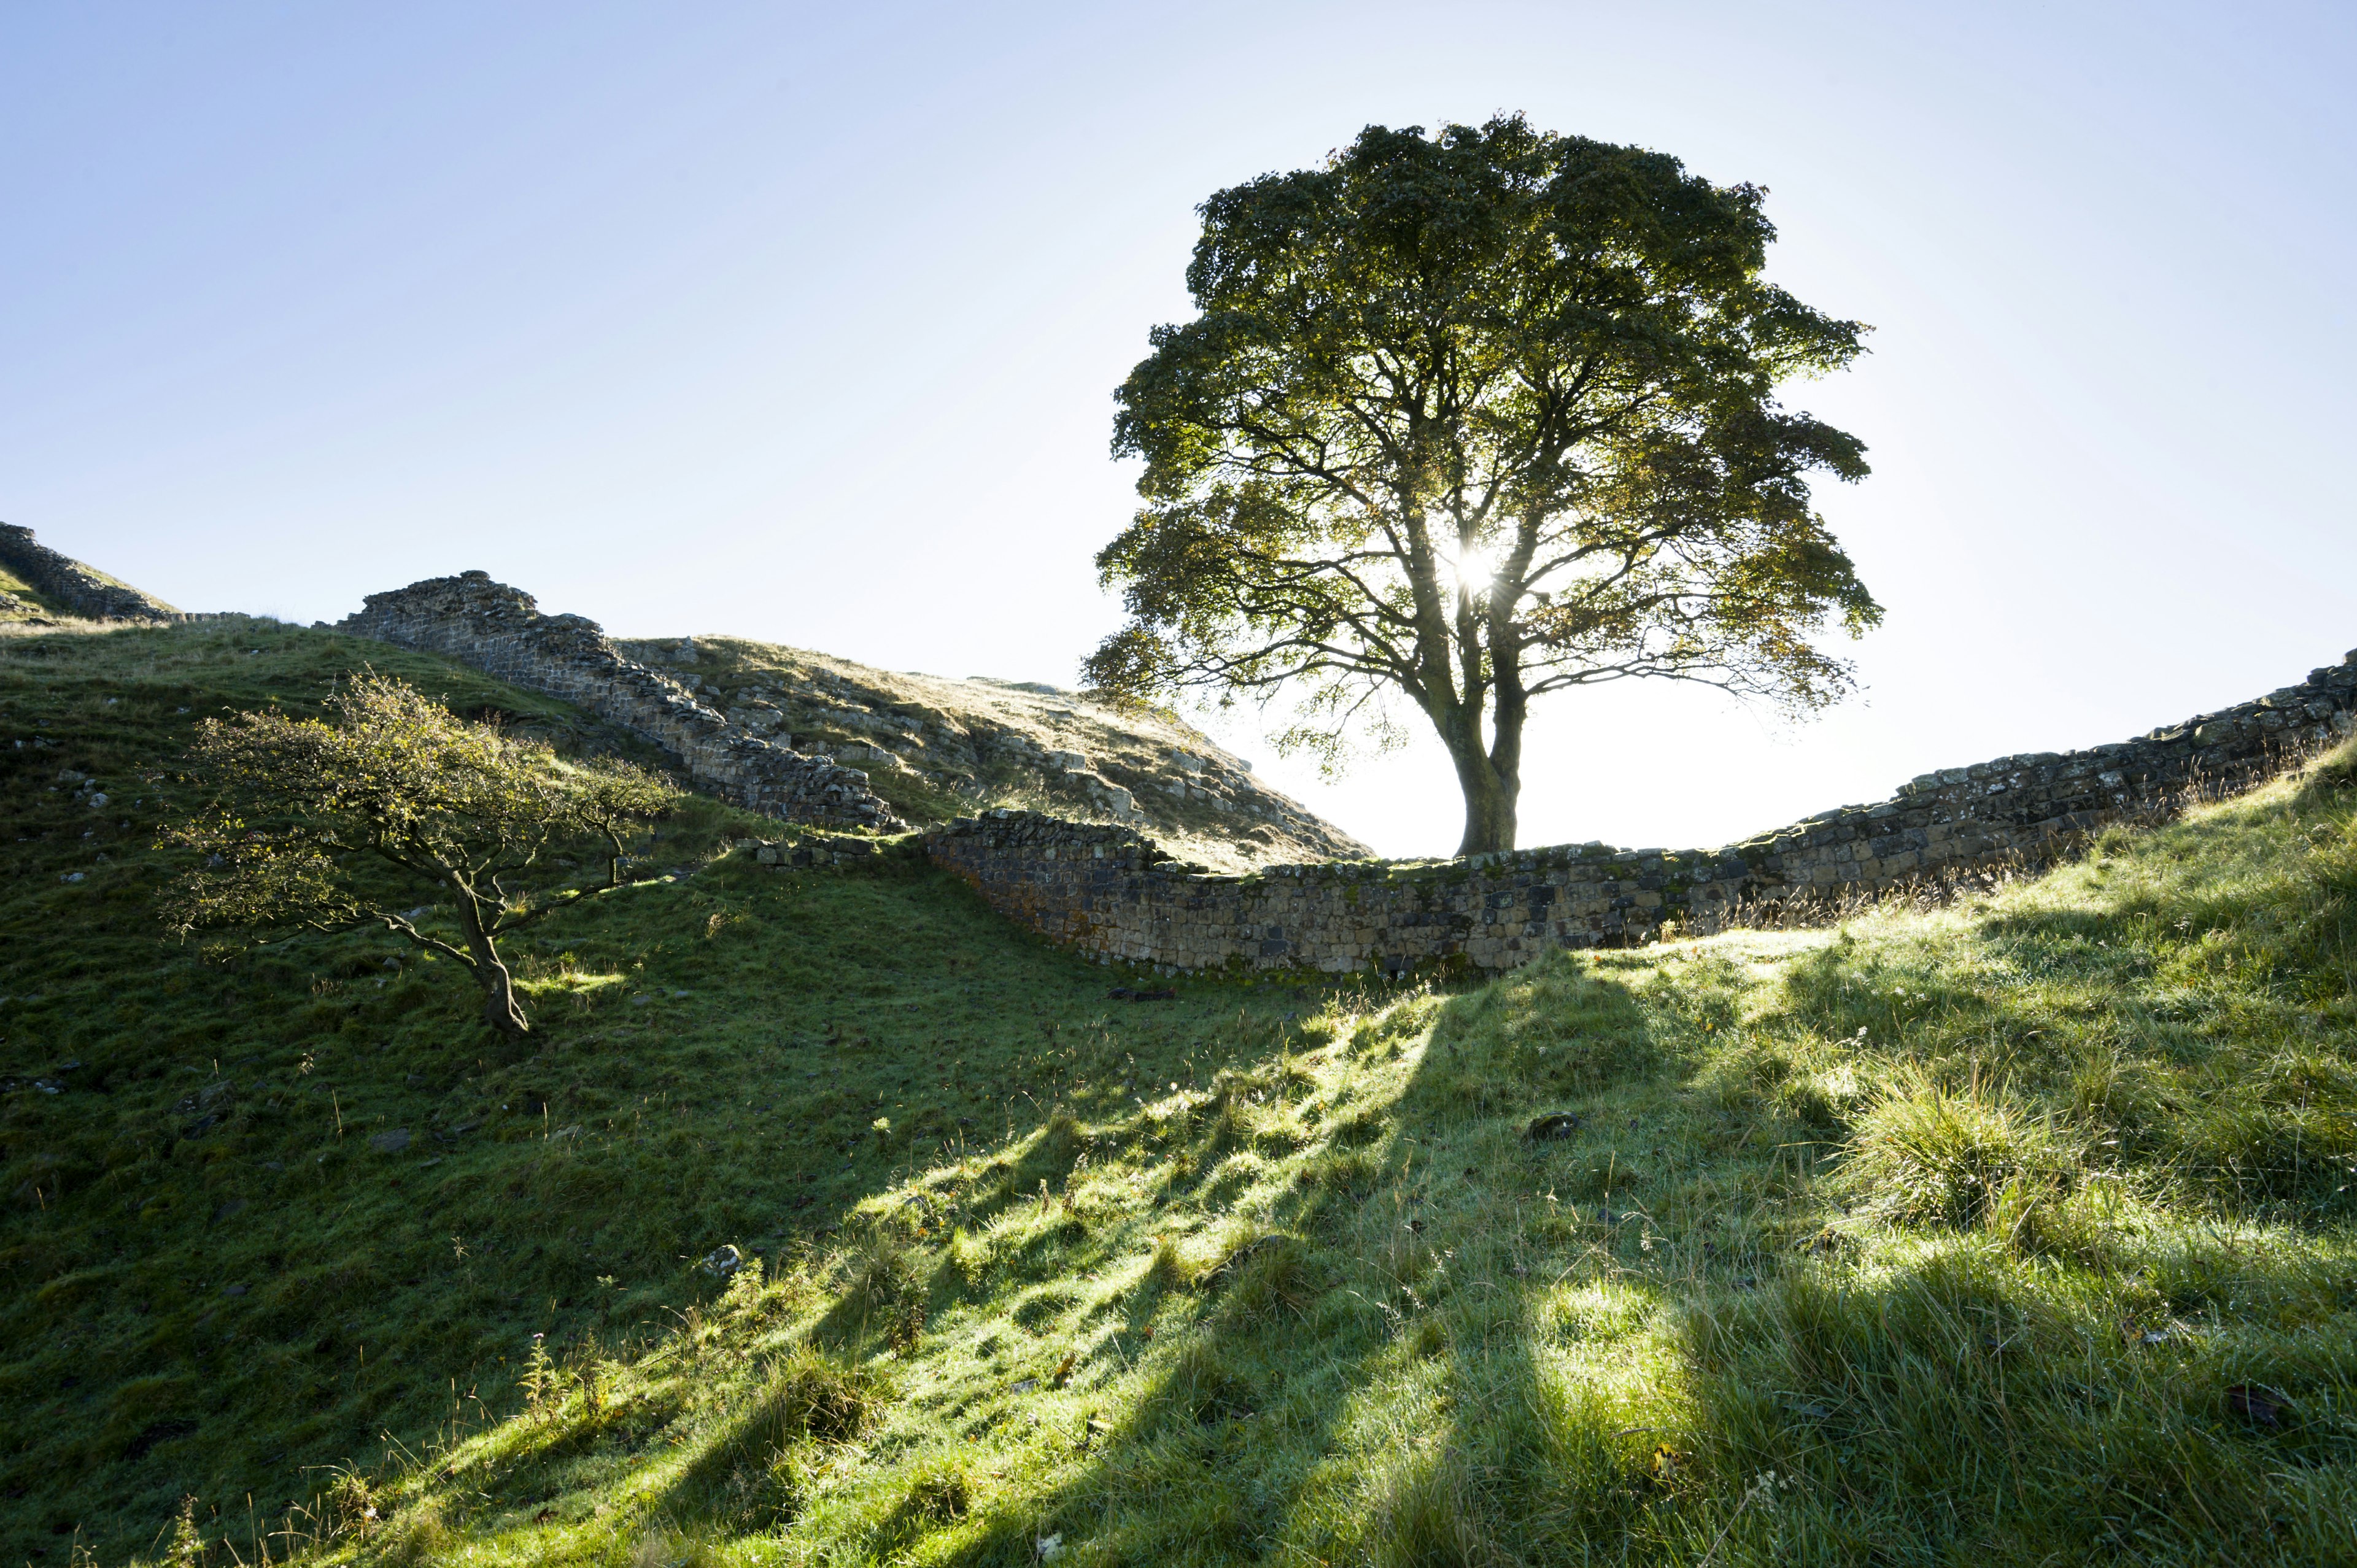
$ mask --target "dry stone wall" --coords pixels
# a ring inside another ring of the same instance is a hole
[[[0,563],[35,589],[80,616],[91,618],[164,622],[183,618],[173,607],[135,588],[113,581],[82,564],[38,543],[31,528],[0,523]],[[38,608],[14,596],[6,596],[28,612]]]
[[[1720,850],[1623,850],[1595,843],[1503,853],[1443,863],[1346,863],[1278,867],[1244,876],[1211,875],[1176,861],[1137,832],[1008,811],[958,821],[924,837],[927,855],[974,884],[996,908],[1054,940],[1113,961],[1178,970],[1224,968],[1400,972],[1440,963],[1503,971],[1555,949],[1616,945],[1641,939],[1670,919],[1734,904],[1867,894],[1993,867],[2048,861],[2105,823],[2168,815],[2188,801],[2250,787],[2350,730],[2357,720],[2357,650],[2340,664],[2252,702],[2086,751],[2018,756],[1921,776],[1879,804],[1845,807]]]
[[[889,830],[905,827],[869,787],[867,774],[772,743],[735,725],[697,702],[683,683],[619,654],[596,622],[576,616],[543,616],[532,596],[475,571],[366,597],[363,609],[337,625],[339,630],[450,657],[504,680],[564,699],[635,732],[666,750],[698,787],[755,811],[788,821]]]

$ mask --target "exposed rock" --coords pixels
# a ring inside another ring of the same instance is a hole
[[[223,1112],[236,1095],[236,1084],[228,1080],[220,1080],[207,1085],[197,1092],[183,1098],[174,1108],[177,1114],[192,1115],[201,1112]]]
[[[1045,683],[951,678],[875,669],[834,657],[739,639],[705,636],[692,639],[694,656],[677,638],[623,641],[620,652],[695,685],[736,726],[809,753],[862,764],[873,789],[909,822],[934,825],[977,809],[1018,804],[1070,818],[1135,828],[1192,861],[1235,870],[1295,860],[1368,857],[1369,848],[1252,778],[1250,767],[1164,710],[1103,702]]]
[[[403,1127],[389,1130],[371,1136],[369,1142],[371,1148],[382,1154],[398,1154],[405,1151],[411,1146],[412,1135],[409,1128]]]
[[[31,528],[0,523],[0,563],[34,590],[79,616],[98,619],[178,621],[180,613],[165,602],[38,543]],[[0,607],[0,618],[40,618],[39,607],[16,594],[5,594],[10,603]]]
[[[0,588],[0,621],[27,622],[38,625],[53,625],[57,623],[44,607],[33,600],[15,592]]]
[[[506,680],[565,699],[662,746],[698,786],[750,809],[786,820],[888,829],[905,826],[871,789],[865,773],[837,767],[829,758],[802,755],[737,726],[696,700],[686,684],[621,654],[596,623],[576,616],[543,616],[530,595],[471,572],[367,597],[362,610],[338,624],[339,630],[447,655]],[[673,646],[692,658],[693,642]]]
[[[1166,713],[1113,707],[1046,683],[949,680],[877,671],[818,655],[726,638],[673,638],[616,643],[581,617],[542,615],[531,596],[477,571],[373,596],[338,629],[451,656],[489,672],[576,703],[663,746],[697,787],[784,821],[888,830],[949,821],[962,811],[1011,799],[1151,832],[1199,861],[1238,869],[1288,859],[1365,857],[1368,848],[1249,777],[1252,769]]]

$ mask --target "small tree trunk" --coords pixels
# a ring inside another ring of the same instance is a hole
[[[457,911],[472,961],[475,977],[484,991],[484,1018],[496,1032],[520,1036],[529,1032],[530,1026],[516,997],[512,979],[497,952],[495,944],[479,908],[479,901],[472,889],[460,885]]]
[[[479,968],[478,972],[485,990],[484,1018],[494,1030],[512,1036],[522,1036],[529,1032],[530,1025],[515,995],[511,977],[499,960],[494,955],[486,965]]]

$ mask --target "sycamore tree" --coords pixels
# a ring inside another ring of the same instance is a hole
[[[661,778],[623,761],[566,762],[546,746],[462,719],[404,682],[369,671],[344,683],[331,702],[334,723],[265,710],[204,721],[182,767],[205,803],[163,836],[208,858],[176,883],[163,900],[166,920],[183,935],[200,927],[237,927],[264,937],[380,928],[454,961],[481,988],[485,1021],[502,1033],[523,1035],[530,1026],[497,945],[501,938],[619,880],[629,828],[669,807],[679,792]],[[453,914],[456,941],[424,924],[422,906]],[[583,855],[603,866],[586,875],[576,868]]]
[[[1452,757],[1465,803],[1461,854],[1513,846],[1525,727],[1533,700],[1567,688],[1649,676],[1703,682],[1804,713],[1836,700],[1853,685],[1852,667],[1820,644],[1831,628],[1856,637],[1882,613],[1811,503],[1813,473],[1855,481],[1867,472],[1857,439],[1777,401],[1779,386],[1847,365],[1866,328],[1814,311],[1762,276],[1772,231],[1759,187],[1713,185],[1666,155],[1537,131],[1518,115],[1439,130],[1372,128],[1318,168],[1262,177],[1212,195],[1187,279],[1199,316],[1152,332],[1153,351],[1119,389],[1114,453],[1144,458],[1141,512],[1096,558],[1103,582],[1123,593],[1130,620],[1089,660],[1089,679],[1113,694],[1296,700],[1279,744],[1338,765],[1356,737],[1396,744],[1399,699],[1423,713]]]

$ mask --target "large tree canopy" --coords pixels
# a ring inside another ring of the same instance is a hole
[[[1849,689],[1851,667],[1817,645],[1830,622],[1856,636],[1881,614],[1810,502],[1813,470],[1853,480],[1867,472],[1858,440],[1776,401],[1779,384],[1841,368],[1860,352],[1861,325],[1820,315],[1761,276],[1771,229],[1756,186],[1715,187],[1665,155],[1536,131],[1517,115],[1439,130],[1371,128],[1320,168],[1265,177],[1211,196],[1187,281],[1200,315],[1152,333],[1153,350],[1119,389],[1114,452],[1144,458],[1141,512],[1096,560],[1132,617],[1089,660],[1091,680],[1114,693],[1168,694],[1183,688],[1298,699],[1282,744],[1340,758],[1354,731],[1402,694],[1427,716],[1454,758],[1466,805],[1462,854],[1512,846],[1529,703],[1561,688],[1649,675],[1706,682],[1809,711]]]
[[[661,778],[617,759],[571,764],[543,744],[514,738],[486,724],[469,724],[402,682],[364,672],[334,696],[335,724],[265,711],[203,721],[184,767],[207,798],[187,820],[168,827],[164,841],[201,852],[208,858],[172,886],[162,905],[167,920],[183,934],[200,927],[233,926],[265,934],[382,929],[455,962],[481,987],[486,1022],[500,1031],[522,1035],[529,1026],[497,946],[500,938],[620,879],[624,832],[671,805],[679,792]],[[604,863],[602,880],[576,871],[567,852]],[[451,925],[439,929],[425,917],[447,909]]]

